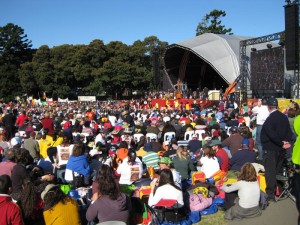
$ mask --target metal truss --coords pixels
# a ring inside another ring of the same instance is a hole
[[[242,99],[245,100],[247,99],[247,90],[248,92],[247,79],[248,79],[250,84],[250,77],[248,65],[249,58],[246,54],[246,47],[250,45],[254,45],[273,41],[278,40],[282,39],[281,38],[284,34],[284,32],[279,32],[272,34],[263,36],[256,38],[249,39],[240,41],[240,49],[239,53],[240,65],[240,74],[238,78],[236,79],[237,81],[241,80],[241,89]]]

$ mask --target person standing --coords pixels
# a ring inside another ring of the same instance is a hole
[[[265,152],[264,160],[266,183],[266,192],[268,196],[268,201],[275,201],[276,181],[276,174],[280,173],[282,169],[282,165],[285,159],[286,151],[291,146],[290,142],[292,139],[292,131],[289,124],[288,118],[284,114],[277,110],[278,106],[278,102],[276,98],[271,97],[267,101],[268,109],[270,113],[269,117],[267,118],[262,127],[261,136],[261,140],[263,148]]]
[[[256,114],[256,120],[257,124],[256,133],[256,137],[255,141],[258,151],[258,158],[259,160],[263,160],[263,149],[261,141],[261,133],[262,127],[265,121],[269,115],[270,113],[267,106],[267,99],[265,98],[258,100],[258,105],[253,108],[252,111],[253,114]]]
[[[39,144],[37,140],[35,139],[36,135],[37,134],[33,131],[32,131],[29,136],[29,138],[24,140],[24,148],[29,151],[30,154],[35,161],[36,161],[40,158],[39,153],[40,149],[39,148]]]
[[[15,124],[16,118],[13,112],[9,107],[8,109],[7,107],[5,116],[2,118],[2,122],[4,126],[6,133],[6,137],[9,142],[14,136],[15,128]]]
[[[293,147],[292,156],[292,161],[295,166],[295,171],[293,179],[294,179],[293,192],[294,197],[295,195],[297,209],[298,209],[299,216],[298,217],[298,225],[300,225],[300,116],[299,111],[298,109],[298,114],[295,119],[294,122],[294,129],[297,136],[297,138]]]

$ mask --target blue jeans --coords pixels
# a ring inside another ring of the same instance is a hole
[[[263,148],[261,142],[261,135],[262,125],[258,125],[256,129],[256,140],[255,140],[258,151],[258,156],[259,160],[263,160],[263,157],[264,153]]]
[[[65,169],[59,169],[56,171],[57,179],[61,179],[62,183],[66,183],[65,178],[64,180]]]

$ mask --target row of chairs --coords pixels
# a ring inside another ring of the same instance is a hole
[[[197,134],[198,138],[198,140],[202,141],[203,140],[203,136],[205,133],[205,131],[203,130],[194,130],[192,131],[186,131],[184,135],[184,140],[187,141],[191,140],[193,135],[193,134]],[[164,134],[163,141],[172,140],[170,139],[175,138],[176,133],[174,132],[167,132]],[[147,133],[146,136],[147,142],[150,142],[152,138],[157,140],[158,136],[156,134],[152,133]],[[143,134],[139,133],[137,133],[133,135],[133,136],[135,140],[139,141]]]

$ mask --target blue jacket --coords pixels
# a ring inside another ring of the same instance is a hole
[[[87,161],[87,158],[85,154],[84,155],[76,156],[70,156],[70,157],[67,163],[66,168],[73,171],[83,175],[86,176],[90,175],[90,167]]]

